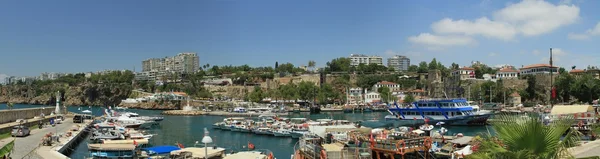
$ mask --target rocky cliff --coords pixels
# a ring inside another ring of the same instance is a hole
[[[51,84],[39,86],[23,85],[14,85],[0,86],[0,103],[5,103],[9,102],[21,104],[34,104],[51,105],[55,104],[56,99],[55,97],[57,91],[61,91],[63,103],[67,105],[78,106],[82,105],[89,106],[119,105],[122,100],[127,98],[132,90],[131,84],[100,84],[84,83],[75,86],[71,86],[64,84]]]

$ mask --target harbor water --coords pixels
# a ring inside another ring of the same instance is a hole
[[[227,116],[165,116],[164,120],[158,125],[154,126],[146,132],[156,135],[150,139],[150,145],[176,145],[178,142],[187,147],[192,147],[195,143],[203,138],[204,128],[208,128],[214,143],[208,146],[216,146],[226,148],[227,152],[234,151],[245,151],[249,142],[255,145],[255,150],[267,149],[273,152],[275,157],[281,159],[288,159],[293,152],[297,139],[293,139],[289,137],[277,137],[273,136],[257,135],[249,133],[234,132],[217,129],[212,129],[212,124],[222,121]],[[314,119],[320,119],[329,118],[339,120],[359,121],[366,120],[383,120],[387,112],[346,113],[340,112],[323,112],[320,114],[298,113],[290,113],[288,117],[298,117]],[[475,135],[488,132],[485,126],[444,126],[450,131],[446,134],[462,133],[465,135]],[[86,139],[68,156],[75,159],[81,159],[89,156],[89,152],[87,148],[87,143],[88,139]],[[125,111],[134,112],[143,115],[159,115],[163,111],[155,110],[147,110],[130,109],[126,110],[116,110],[119,111]],[[97,116],[102,116],[104,107],[92,107],[93,114]],[[68,107],[68,111],[78,113],[91,107],[85,107]],[[39,105],[29,105],[15,104],[13,109],[42,107]],[[6,109],[6,104],[0,104],[0,109]],[[198,147],[205,147],[200,141]]]

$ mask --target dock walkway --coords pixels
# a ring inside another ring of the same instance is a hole
[[[66,118],[61,124],[58,124],[54,127],[46,127],[42,129],[37,129],[31,130],[30,136],[22,137],[17,137],[15,138],[11,137],[1,140],[0,141],[0,147],[2,147],[10,142],[10,141],[15,140],[13,151],[10,156],[15,159],[28,158],[43,158],[36,154],[34,150],[40,146],[41,140],[43,136],[50,132],[54,133],[59,132],[59,133],[67,131],[75,125],[70,119]],[[4,125],[6,124],[1,124]]]

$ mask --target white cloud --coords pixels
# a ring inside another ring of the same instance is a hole
[[[423,45],[430,46],[429,49],[441,49],[442,47],[453,46],[458,46],[471,45],[476,43],[475,40],[470,37],[464,36],[449,36],[437,35],[433,35],[429,33],[421,33],[420,35],[416,36],[412,36],[408,38],[409,41],[416,44],[421,44]]]
[[[474,20],[470,20],[445,18],[434,23],[430,26],[435,34],[425,33],[408,38],[410,42],[423,44],[434,45],[431,47],[439,47],[442,43],[446,46],[455,45],[466,45],[463,43],[476,43],[472,36],[480,36],[505,40],[513,40],[517,35],[534,36],[549,33],[561,27],[575,23],[579,18],[579,14],[580,10],[578,6],[562,3],[557,5],[541,0],[524,0],[518,3],[506,5],[508,6],[493,13],[493,19],[482,17]],[[442,37],[461,36],[464,41],[452,43],[451,42],[438,42],[425,41],[414,39],[417,37],[422,38]]]
[[[474,21],[466,20],[455,20],[448,18],[446,18],[432,24],[432,30],[437,33],[444,34],[460,34],[472,36],[475,35],[481,35],[487,37],[496,38],[506,40],[510,40],[515,36],[517,32],[514,27],[506,23],[502,22],[492,21],[485,17],[478,19]]]
[[[595,36],[600,35],[600,22],[598,22],[593,29],[589,29],[584,33],[570,33],[568,34],[568,38],[574,40],[585,40],[590,38],[590,36]]]
[[[497,53],[492,52],[487,55],[491,57],[498,55],[497,54]]]
[[[564,26],[575,23],[579,18],[579,14],[580,10],[578,6],[565,4],[555,5],[542,0],[525,0],[519,3],[512,4],[494,13],[495,19],[501,21],[512,23],[523,35],[529,36],[533,36],[548,33],[561,27]]]

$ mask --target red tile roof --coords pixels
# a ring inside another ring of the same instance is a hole
[[[458,70],[476,70],[474,68],[463,66],[465,67],[463,67]]]
[[[520,69],[528,69],[533,68],[546,67],[550,67],[550,65],[548,64],[531,64],[533,65],[529,65],[522,68]],[[554,68],[559,68],[556,66],[551,66]]]
[[[510,68],[503,68],[497,71],[500,72],[508,72],[506,73],[511,72],[517,72],[517,73],[520,71]]]
[[[572,73],[581,73],[585,72],[585,70],[577,69],[573,69],[569,72]]]
[[[380,81],[382,82],[378,82],[377,84],[386,85],[397,85],[397,84],[392,82],[386,81]]]

